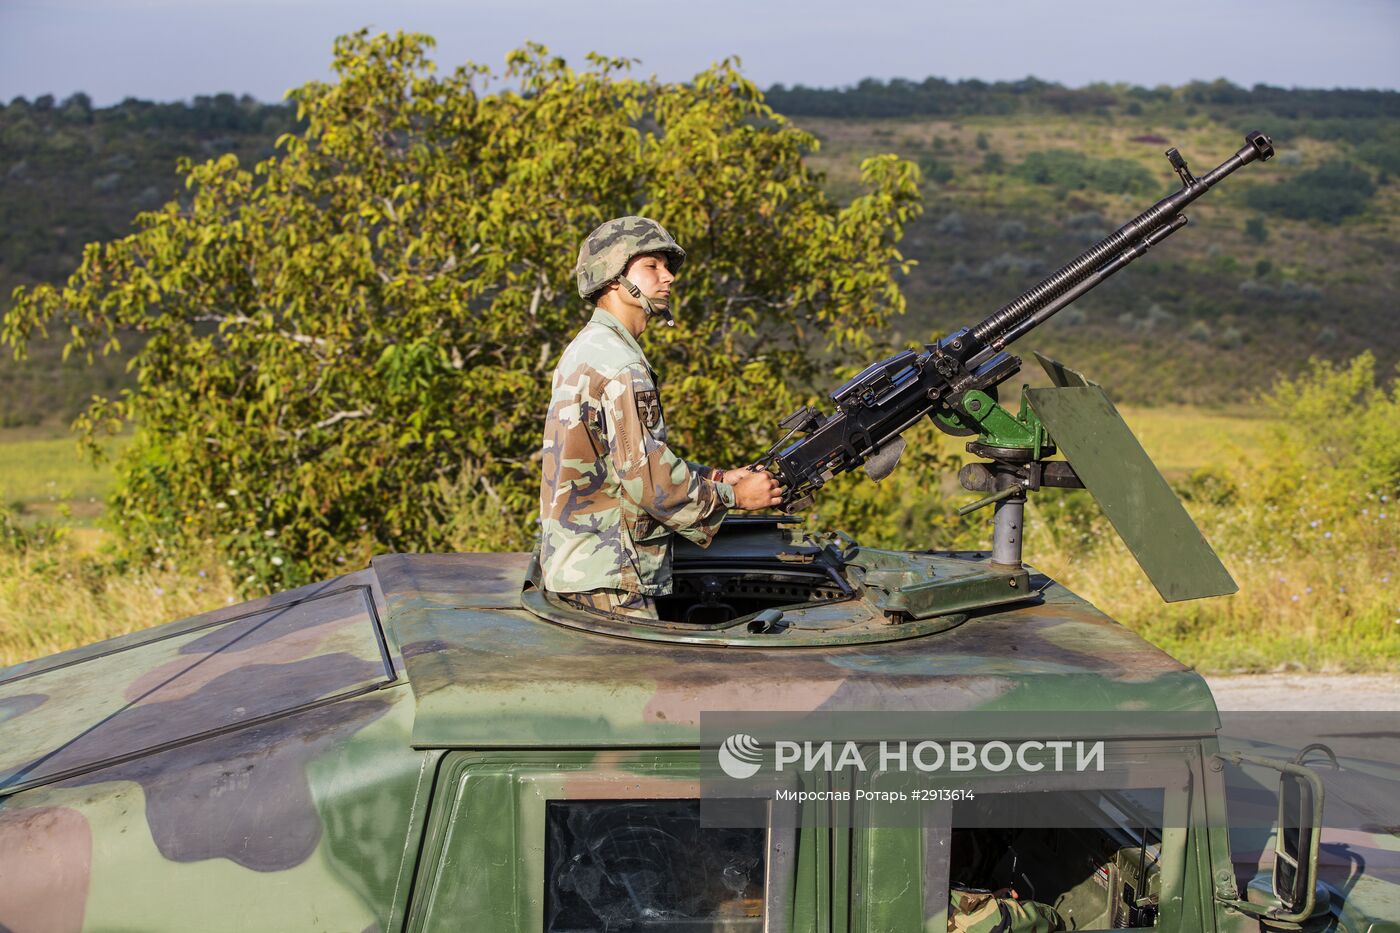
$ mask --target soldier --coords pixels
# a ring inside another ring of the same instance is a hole
[[[769,473],[743,469],[719,470],[682,460],[670,448],[656,378],[636,340],[654,317],[674,326],[669,309],[671,284],[685,259],[685,252],[656,221],[630,215],[601,224],[583,242],[575,269],[580,296],[596,308],[590,320],[566,349],[554,373],[542,453],[540,562],[543,586],[581,608],[646,619],[657,618],[654,596],[670,593],[672,534],[679,534],[703,547],[709,545],[728,508],[759,509],[780,504],[782,491]]]
[[[1066,928],[1063,918],[1053,907],[1033,900],[1022,900],[1014,890],[1005,889],[995,892],[951,888],[949,894],[948,933],[1052,933]]]

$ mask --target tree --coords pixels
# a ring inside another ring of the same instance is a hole
[[[133,422],[138,435],[121,462],[111,510],[129,547],[168,557],[202,545],[217,548],[248,586],[296,584],[385,550],[530,547],[537,507],[537,456],[553,363],[587,316],[573,286],[572,261],[583,235],[608,217],[637,212],[660,220],[690,253],[678,284],[681,327],[647,333],[648,352],[678,413],[672,438],[686,452],[726,466],[745,462],[766,446],[776,420],[839,371],[863,365],[903,302],[895,277],[909,266],[896,249],[904,226],[920,209],[918,168],[888,155],[862,164],[866,192],[842,208],[830,202],[803,158],[818,142],[772,111],[730,60],[681,85],[631,78],[626,61],[595,56],[578,72],[536,44],[510,54],[502,76],[470,63],[441,78],[426,57],[433,40],[419,35],[368,36],[364,30],[335,42],[335,83],[312,83],[292,92],[304,130],[281,137],[276,155],[248,170],[232,155],[182,167],[191,198],[139,216],[132,236],[86,247],[81,265],[63,288],[18,289],[2,335],[21,355],[32,335],[53,327],[69,334],[66,352],[101,354],[133,330],[146,338],[136,355],[137,387],[119,398],[97,398],[76,425],[93,445],[101,429]]]

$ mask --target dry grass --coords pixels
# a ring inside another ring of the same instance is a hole
[[[1246,485],[1235,500],[1222,504],[1195,500],[1187,506],[1241,587],[1235,596],[1166,605],[1108,525],[1085,498],[1068,512],[1054,507],[1047,492],[1032,500],[1026,551],[1028,560],[1186,663],[1214,672],[1292,669],[1323,671],[1391,671],[1400,669],[1400,513],[1393,502],[1362,502],[1353,512],[1313,524],[1309,516],[1272,514],[1249,495],[1248,479],[1267,467],[1271,422],[1252,411],[1204,411],[1188,407],[1123,408],[1125,418],[1168,478],[1175,482],[1208,465]],[[103,554],[104,532],[73,527],[61,541],[22,551],[0,549],[0,664],[11,664],[208,610],[235,601],[235,585],[216,561],[193,562],[184,570],[172,566],[122,567]],[[902,506],[910,519],[889,532],[885,545],[929,548],[938,534],[936,511],[946,511],[974,497],[954,486],[951,475],[942,491],[888,489],[900,507],[879,507],[892,519]],[[490,547],[482,537],[506,534],[487,514],[470,513],[462,547]],[[922,431],[912,447],[959,454],[964,440]],[[0,446],[0,463],[27,470],[34,458],[6,453]],[[966,529],[964,547],[983,543],[980,525]],[[899,471],[883,486],[898,485]]]
[[[1056,540],[1045,526],[1028,520],[1027,551],[1037,566],[1180,660],[1207,672],[1246,672],[1284,670],[1355,672],[1400,670],[1400,518],[1400,514],[1375,508],[1349,525],[1332,530],[1312,529],[1317,539],[1279,553],[1267,553],[1258,540],[1261,527],[1268,528],[1268,517],[1246,506],[1193,506],[1190,510],[1239,585],[1239,592],[1231,596],[1173,604],[1164,604],[1127,550],[1104,522],[1096,522],[1080,542]]]
[[[206,570],[183,570],[157,566],[124,568],[91,551],[90,536],[73,536],[52,545],[20,552],[0,549],[0,666],[5,666],[197,614],[235,601],[233,585],[221,568],[211,562]]]
[[[1302,500],[1285,513],[1262,488],[1277,472],[1297,469],[1294,461],[1278,454],[1277,422],[1252,410],[1221,412],[1180,406],[1154,409],[1123,407],[1122,414],[1169,482],[1195,492],[1187,508],[1240,587],[1236,595],[1166,605],[1086,492],[1041,491],[1030,498],[1025,551],[1027,561],[1186,663],[1208,672],[1295,670],[1363,672],[1400,670],[1400,508],[1376,494],[1343,494],[1355,507],[1335,507],[1338,491],[1349,487],[1316,475],[1305,487]],[[990,546],[990,509],[961,522],[948,516],[952,509],[977,497],[960,489],[949,474],[939,490],[922,489],[898,471],[879,488],[853,478],[838,493],[864,506],[851,514],[872,526],[860,539],[871,545],[901,548]],[[966,462],[961,439],[919,434],[905,457],[931,454]],[[1197,472],[1205,467],[1212,473],[1203,481]]]

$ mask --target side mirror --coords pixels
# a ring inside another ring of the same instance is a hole
[[[1271,907],[1240,901],[1229,901],[1230,905],[1263,921],[1275,921],[1284,925],[1298,924],[1312,915],[1316,907],[1316,887],[1324,792],[1320,777],[1310,768],[1297,763],[1237,753],[1230,753],[1217,757],[1234,765],[1248,764],[1279,771],[1279,803],[1272,884],[1279,906]]]
[[[1306,776],[1289,771],[1281,772],[1279,787],[1279,812],[1273,873],[1273,889],[1285,910],[1307,917],[1313,905],[1322,803],[1322,789],[1316,774],[1305,770]]]

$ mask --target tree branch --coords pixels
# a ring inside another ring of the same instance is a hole
[[[207,314],[193,316],[192,320],[196,322],[210,322],[222,324],[232,324],[255,325],[261,322],[243,315],[224,315]],[[296,343],[306,346],[324,347],[330,344],[324,339],[281,329],[275,331],[281,336]]]
[[[370,416],[373,412],[372,408],[366,409],[358,409],[350,411],[339,411],[317,423],[313,426],[312,430],[326,428],[334,425],[344,420],[364,418]]]

